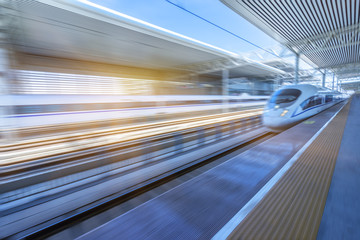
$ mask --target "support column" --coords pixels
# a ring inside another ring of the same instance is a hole
[[[1,46],[1,42],[0,44],[0,95],[4,95],[8,94],[9,87],[8,84],[8,68],[9,64],[8,61],[8,57],[7,50],[3,47]]]
[[[13,1],[4,1],[0,0],[0,96],[2,96],[4,101],[0,103],[0,145],[4,142],[10,142],[14,140],[16,136],[16,133],[14,129],[14,120],[10,120],[7,116],[13,113],[13,104],[10,95],[12,94],[11,87],[11,81],[14,76],[10,75],[11,65],[11,59],[13,62],[13,55],[11,42],[11,38],[9,35],[14,29],[13,23],[15,14],[12,14],[13,8]]]
[[[228,96],[229,94],[229,70],[227,69],[223,69],[222,72],[222,95],[224,96]],[[223,112],[227,112],[228,110],[228,100],[224,99],[223,102]]]
[[[298,79],[299,63],[299,60],[300,54],[296,53],[295,64],[295,72],[294,83],[295,85],[298,84],[299,80]]]
[[[199,79],[199,75],[197,74],[192,74],[190,78],[192,83],[195,84],[195,88],[196,94],[203,95],[208,95],[209,93],[204,90],[201,86]]]
[[[272,89],[274,93],[278,88],[279,90],[280,82],[280,78],[277,76],[275,80],[274,82],[273,80]]]
[[[341,82],[340,80],[339,90],[341,93]]]
[[[9,78],[8,80],[9,72],[9,66],[7,49],[5,48],[1,42],[0,43],[0,96],[5,96],[9,94]],[[9,113],[11,106],[7,106],[4,104],[8,103],[9,105],[9,99],[10,98],[6,97],[4,98],[5,102],[4,103],[0,103],[0,144],[1,146],[1,142],[10,141],[12,137],[11,136],[9,131],[7,130],[11,127],[10,125],[11,123],[8,118],[4,118]]]
[[[334,90],[334,85],[335,77],[335,73],[333,73],[332,87],[332,90]]]
[[[324,69],[324,73],[322,75],[322,87],[325,87],[326,71],[326,69]]]

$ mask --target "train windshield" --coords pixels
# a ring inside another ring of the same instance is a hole
[[[269,101],[269,108],[271,108],[275,106],[275,105],[279,105],[279,107],[286,107],[292,105],[300,95],[301,93],[301,91],[297,89],[283,89],[274,93],[274,94]]]

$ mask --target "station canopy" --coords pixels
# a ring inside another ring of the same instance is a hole
[[[342,88],[349,89],[360,90],[360,0],[295,0],[291,1],[259,0],[220,0],[226,5],[270,36],[284,45],[297,54],[305,61],[320,69],[328,69],[336,74],[337,78],[341,80]]]
[[[36,55],[97,62],[144,68],[178,70],[188,72],[192,74],[203,73],[218,75],[221,69],[230,69],[230,77],[246,76],[261,77],[284,73],[280,70],[254,61],[248,61],[237,54],[159,27],[110,9],[95,5],[91,1],[51,0],[29,0],[25,1],[8,1],[7,7],[13,10],[10,14],[13,20],[9,21],[8,31],[11,35],[12,48],[20,52]]]

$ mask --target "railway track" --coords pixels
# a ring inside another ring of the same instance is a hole
[[[118,133],[123,133],[150,129],[167,126],[170,126],[182,123],[188,123],[219,118],[224,117],[236,115],[239,113],[247,114],[246,113],[262,112],[263,108],[259,108],[251,109],[238,112],[232,112],[202,116],[172,120],[164,121],[153,123],[141,124],[133,126],[110,128],[96,130],[92,130],[90,133],[83,131],[73,133],[69,133],[58,136],[38,137],[40,138],[18,141],[13,143],[3,144],[0,147],[1,152],[7,152],[27,148],[31,148],[51,145],[66,142],[70,140],[75,140],[88,139],[106,136]]]
[[[80,213],[58,222],[52,225],[31,233],[26,236],[26,238],[33,239],[50,239],[55,240],[67,238],[75,239],[77,237],[113,219],[118,216],[167,191],[201,174],[256,145],[271,138],[277,134],[268,132],[260,136],[250,140],[238,146],[220,154],[181,170],[145,186],[123,195],[112,199],[104,203],[93,208],[88,209]]]
[[[184,123],[180,126],[167,126],[155,135],[152,131],[148,136],[142,135],[131,140],[123,141],[114,140],[112,144],[105,142],[100,142],[98,147],[84,148],[75,152],[71,152],[18,164],[12,165],[2,175],[1,201],[3,212],[7,219],[15,218],[14,222],[7,222],[13,227],[6,230],[5,236],[22,236],[37,229],[43,228],[73,216],[76,213],[85,211],[119,196],[124,196],[143,187],[158,181],[182,170],[260,136],[265,133],[260,127],[260,119],[257,112],[248,112],[240,117],[233,114],[227,114],[221,118],[202,119],[201,121]],[[52,212],[46,212],[50,204],[61,205],[63,209]],[[28,212],[40,212],[45,210],[40,220]],[[25,221],[23,214],[30,217],[34,217],[34,222]],[[88,191],[98,191],[99,195],[86,195]],[[64,201],[71,201],[71,206],[62,203]],[[6,227],[7,223],[2,226]]]
[[[189,128],[206,126],[206,125],[214,123],[220,123],[231,120],[236,120],[240,118],[252,116],[257,116],[261,114],[262,109],[256,109],[252,110],[248,110],[237,113],[234,112],[222,114],[217,114],[208,116],[168,121],[152,124],[145,124],[140,126],[119,128],[114,129],[100,130],[86,134],[82,133],[69,134],[64,136],[58,137],[44,138],[33,141],[21,141],[16,143],[1,146],[0,149],[3,154],[3,160],[0,162],[6,172],[10,168],[13,166],[31,161],[33,165],[35,160],[66,153],[98,147],[106,146],[113,143],[117,143],[140,139],[146,137],[155,136],[165,132],[169,133]],[[172,127],[176,125],[176,129]]]

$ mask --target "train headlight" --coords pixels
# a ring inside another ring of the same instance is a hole
[[[288,110],[285,109],[281,114],[280,116],[282,117],[285,116],[288,111]]]

